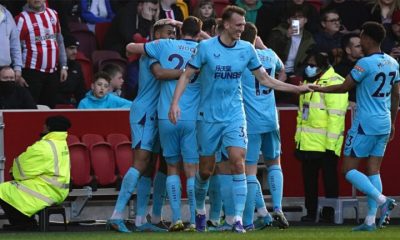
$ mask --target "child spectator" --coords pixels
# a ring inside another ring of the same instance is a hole
[[[216,18],[216,14],[213,1],[211,0],[200,0],[197,6],[194,10],[193,14],[196,18],[197,17],[203,21],[203,23],[207,20],[209,19]]]
[[[109,75],[111,79],[110,84],[110,92],[117,96],[122,97],[122,88],[124,81],[123,77],[124,71],[121,66],[114,64],[110,63],[110,64],[105,65],[102,70],[103,71]]]
[[[101,71],[96,74],[93,82],[91,88],[92,90],[87,93],[85,98],[81,100],[78,106],[78,109],[100,109],[105,108],[103,109],[118,108],[129,108],[132,102],[130,101],[114,95],[109,92],[111,77],[106,73]]]

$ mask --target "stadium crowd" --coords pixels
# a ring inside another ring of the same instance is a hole
[[[21,109],[34,108],[36,104],[57,108],[101,109],[108,108],[131,108],[130,121],[135,162],[124,177],[114,211],[107,223],[108,228],[121,232],[131,232],[124,222],[124,208],[137,187],[137,212],[134,231],[219,231],[230,230],[242,233],[276,224],[281,228],[290,227],[282,210],[283,176],[280,164],[280,136],[276,110],[276,104],[299,104],[296,137],[296,154],[302,162],[307,214],[301,221],[315,221],[317,213],[318,170],[323,169],[326,197],[338,198],[337,165],[344,139],[344,119],[349,102],[361,104],[360,113],[381,114],[376,121],[381,129],[365,123],[366,114],[358,116],[346,141],[344,175],[353,185],[368,196],[369,211],[364,223],[353,230],[370,231],[385,224],[395,202],[382,194],[379,170],[385,147],[394,129],[389,120],[394,122],[397,114],[400,46],[400,0],[334,0],[330,1],[304,0],[214,0],[64,0],[0,0],[0,43],[2,47],[0,58],[0,109]],[[268,213],[256,174],[260,151],[267,167],[268,183],[272,198],[273,212]],[[152,181],[149,173],[154,167],[153,154],[159,154],[166,167],[157,173],[153,183],[153,209],[150,222],[145,218]],[[180,170],[185,174],[190,216],[189,225],[182,223]],[[161,211],[166,194],[172,209],[171,226],[165,227]],[[370,157],[367,176],[356,170],[358,159]],[[374,79],[382,82],[377,91],[368,80],[368,71],[379,72]],[[211,204],[209,218],[206,222],[205,199],[208,194]],[[332,208],[322,212],[322,219],[333,221]],[[381,70],[372,71],[369,62],[379,63]],[[379,222],[374,224],[378,205],[382,212]],[[376,113],[363,106],[372,105]],[[369,99],[369,92],[377,101]],[[221,223],[221,211],[225,219]]]

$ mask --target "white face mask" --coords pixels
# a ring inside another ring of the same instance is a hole
[[[307,65],[307,67],[305,69],[305,75],[308,77],[315,77],[318,73],[318,67],[314,66]]]

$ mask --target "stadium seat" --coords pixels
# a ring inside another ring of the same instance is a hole
[[[104,40],[105,36],[108,31],[108,30],[111,25],[111,23],[109,22],[106,22],[102,23],[96,23],[95,28],[95,36],[97,41],[98,47],[99,49],[103,49],[104,44]]]
[[[55,107],[55,109],[76,109],[76,107],[72,104],[56,104]]]
[[[78,136],[68,134],[67,141],[69,149],[71,166],[71,180],[73,187],[81,187],[91,185],[93,178],[91,175],[91,167],[89,151],[86,145],[80,142]]]
[[[121,57],[119,53],[115,51],[105,50],[97,50],[92,53],[92,55],[93,71],[96,72],[102,70],[105,65],[111,63],[117,64],[117,65],[121,66],[124,71],[125,72],[126,72],[127,64],[127,60]]]
[[[93,69],[91,60],[84,55],[84,54],[79,51],[78,51],[76,59],[79,62],[81,66],[85,82],[85,88],[90,90],[93,79]]]
[[[69,20],[68,25],[70,32],[79,31],[89,31],[88,27],[86,23],[84,23],[77,21],[70,21]]]
[[[355,212],[356,222],[358,225],[359,221],[359,202],[357,198],[356,197],[356,190],[353,186],[352,193],[352,197],[327,198],[323,197],[319,197],[318,202],[317,214],[316,219],[316,223],[319,223],[320,213],[322,213],[322,209],[325,207],[330,207],[334,209],[334,223],[337,224],[343,224],[343,217],[344,209],[347,208],[354,208]]]
[[[115,174],[115,159],[114,154],[112,148],[110,144],[104,141],[104,139],[101,135],[95,134],[84,134],[81,138],[83,143],[84,143],[89,147],[90,155],[91,162],[94,175],[99,186],[106,186],[114,184],[116,182],[117,178]]]
[[[230,5],[230,1],[228,0],[214,0],[214,6],[216,13],[217,17],[221,17],[222,16],[222,12],[223,10],[226,6]]]
[[[71,35],[75,37],[79,42],[80,43],[79,50],[80,51],[88,58],[90,58],[93,51],[94,51],[97,49],[97,45],[96,38],[93,32],[92,32],[88,30],[78,30],[72,31],[71,29]]]
[[[128,137],[124,134],[114,133],[110,133],[106,138],[108,143],[110,143],[114,150],[115,157],[118,174],[121,180],[123,178],[125,174],[132,165],[133,161],[133,157],[132,144]]]

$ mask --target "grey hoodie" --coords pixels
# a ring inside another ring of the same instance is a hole
[[[0,66],[12,66],[16,70],[21,71],[22,66],[21,47],[20,43],[19,34],[13,17],[9,11],[5,7],[0,4],[0,44],[1,48],[0,53]]]

